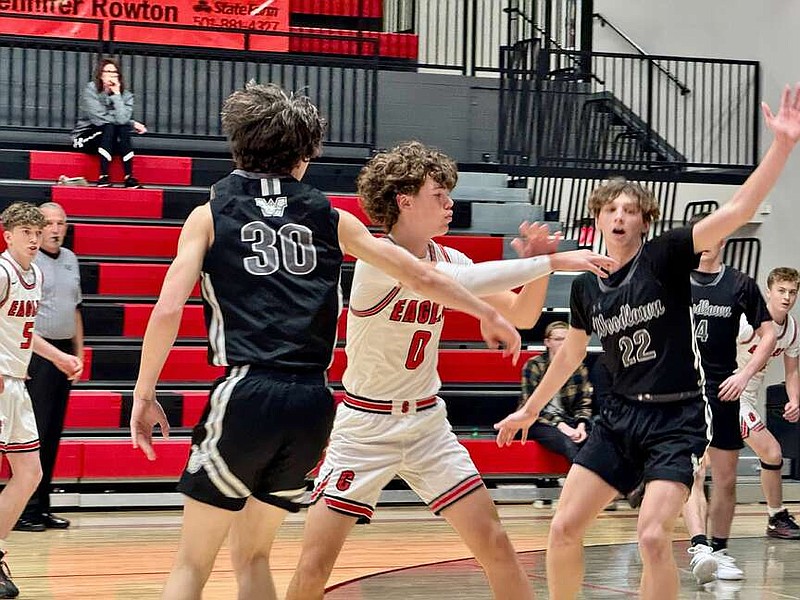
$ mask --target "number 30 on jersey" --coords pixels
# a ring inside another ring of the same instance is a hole
[[[251,221],[241,228],[241,242],[249,243],[253,254],[243,259],[243,265],[246,271],[252,275],[265,276],[275,273],[281,266],[292,275],[306,275],[312,272],[317,264],[316,249],[313,244],[313,233],[308,227],[294,223],[286,223],[276,231],[263,221]]]

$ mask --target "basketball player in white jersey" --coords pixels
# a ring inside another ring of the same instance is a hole
[[[12,474],[0,495],[0,598],[16,598],[20,592],[12,580],[5,561],[6,549],[5,540],[37,486],[41,477],[38,434],[31,402],[24,383],[32,351],[52,361],[71,378],[78,377],[83,366],[79,360],[58,350],[34,333],[34,321],[41,297],[42,277],[40,269],[32,262],[38,250],[46,220],[39,209],[28,203],[14,203],[4,210],[0,218],[4,229],[3,236],[8,249],[0,255],[0,452],[6,455]]]
[[[765,366],[752,377],[740,397],[740,420],[743,439],[759,457],[761,465],[761,484],[767,504],[769,518],[766,532],[769,537],[795,540],[800,538],[800,528],[793,517],[783,505],[781,468],[783,464],[782,451],[779,443],[767,428],[756,406],[760,388],[763,384],[767,365],[776,357],[783,356],[786,389],[788,400],[784,408],[783,418],[791,422],[796,422],[800,416],[800,342],[796,320],[790,313],[797,299],[800,274],[796,269],[785,267],[772,269],[767,278],[767,306],[777,333],[777,342],[771,357]],[[750,362],[761,339],[746,320],[742,320],[738,340],[737,364],[740,371]]]
[[[441,514],[457,531],[486,572],[495,598],[511,600],[532,597],[532,590],[474,463],[451,429],[443,400],[437,397],[441,382],[437,372],[438,346],[443,324],[443,306],[398,284],[396,279],[361,261],[356,263],[349,305],[346,352],[349,361],[342,381],[347,394],[337,413],[325,459],[319,471],[306,524],[301,559],[287,594],[287,600],[322,599],[325,585],[348,533],[356,523],[370,521],[382,488],[395,476],[401,476],[436,515]],[[418,142],[406,142],[371,159],[358,178],[358,194],[369,217],[388,232],[385,245],[403,247],[419,258],[459,277],[478,267],[465,254],[431,241],[448,232],[453,206],[449,193],[457,182],[456,164],[447,156]],[[507,291],[516,285],[500,285],[493,290],[465,286],[494,306],[519,329],[532,327],[542,310],[550,270],[597,270],[585,260],[592,254],[580,251],[539,257],[539,278],[525,285],[518,295]],[[525,257],[543,247],[553,251],[558,242],[535,243],[545,228],[522,224],[516,248]]]

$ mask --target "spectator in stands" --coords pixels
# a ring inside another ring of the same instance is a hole
[[[777,116],[763,103],[762,108],[766,124],[775,136],[764,158],[729,202],[692,227],[673,229],[647,241],[649,227],[659,215],[658,203],[651,191],[627,181],[610,181],[594,189],[587,203],[610,254],[622,264],[605,282],[586,274],[573,281],[570,327],[562,349],[525,406],[497,424],[499,445],[508,445],[521,429],[523,441],[541,409],[583,360],[592,332],[599,336],[613,380],[613,396],[569,472],[550,529],[547,553],[547,579],[551,598],[577,598],[583,582],[583,537],[601,509],[619,492],[628,493],[643,479],[645,492],[638,518],[639,549],[642,560],[641,598],[662,600],[678,597],[679,579],[672,548],[673,529],[693,483],[694,473],[711,439],[707,404],[701,386],[703,379],[693,331],[690,272],[698,267],[701,252],[715,247],[726,237],[748,222],[777,180],[800,136],[800,84],[793,91],[786,85]],[[797,405],[786,408],[792,419],[797,419]]]
[[[572,462],[586,439],[592,415],[592,385],[589,380],[588,370],[582,362],[572,375],[567,380],[556,395],[542,409],[536,422],[531,425],[528,431],[528,437],[535,440],[551,451],[563,455]],[[522,369],[522,396],[520,407],[524,405],[545,374],[552,360],[558,353],[567,335],[568,323],[561,321],[555,321],[546,326],[544,343],[547,349],[544,353],[528,360]]]
[[[38,208],[28,203],[16,202],[5,209],[0,217],[4,229],[3,236],[8,249],[0,255],[0,295],[3,299],[3,310],[0,316],[0,425],[0,453],[5,454],[11,469],[11,475],[0,495],[0,598],[16,598],[20,592],[11,579],[5,560],[7,537],[27,501],[38,485],[42,475],[39,454],[39,437],[29,395],[24,384],[32,351],[51,360],[71,379],[79,374],[82,367],[78,359],[58,350],[34,332],[34,323],[42,291],[42,272],[33,262],[40,244],[45,218]]]
[[[42,297],[35,322],[36,332],[58,349],[81,359],[81,371],[83,352],[83,324],[80,311],[81,297],[80,276],[77,258],[71,250],[62,247],[67,229],[67,218],[64,210],[58,203],[48,202],[39,207],[46,220],[40,250],[34,261],[43,273]],[[43,475],[41,481],[14,528],[18,531],[43,531],[47,528],[66,529],[70,524],[68,520],[51,514],[50,489],[72,381],[50,359],[34,354],[28,369],[29,378],[26,384],[32,403],[40,440],[40,457]],[[79,370],[72,378],[81,376]]]
[[[306,487],[305,477],[317,462],[328,439],[336,409],[324,375],[334,349],[340,306],[339,283],[341,262],[345,253],[361,258],[391,274],[402,286],[480,318],[482,335],[494,347],[502,343],[507,354],[519,355],[520,335],[498,312],[428,264],[417,260],[408,252],[376,239],[353,215],[334,209],[320,191],[300,181],[320,148],[325,123],[308,97],[289,94],[275,84],[258,85],[253,82],[232,94],[223,105],[222,124],[231,144],[236,170],[213,185],[209,201],[193,210],[183,227],[176,256],[167,273],[145,333],[131,416],[131,440],[152,460],[156,459],[151,437],[156,422],[166,436],[170,427],[155,394],[156,383],[178,332],[183,306],[200,277],[209,325],[209,360],[227,367],[226,374],[214,383],[202,420],[194,429],[192,450],[178,488],[185,496],[180,546],[162,599],[199,599],[221,545],[228,537],[240,598],[277,598],[269,566],[272,542],[287,512],[297,512]]]
[[[141,187],[137,179],[133,177],[132,168],[134,153],[131,141],[131,133],[143,134],[147,132],[145,125],[132,119],[134,96],[126,87],[119,65],[115,59],[103,58],[98,63],[93,80],[87,83],[83,91],[80,102],[80,118],[72,134],[74,148],[91,154],[98,153],[100,162],[100,175],[97,182],[98,187],[110,187],[109,167],[113,155],[121,156],[125,173],[124,186],[132,188]]]

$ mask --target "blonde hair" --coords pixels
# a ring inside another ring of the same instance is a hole
[[[46,226],[47,222],[43,214],[37,206],[27,202],[15,202],[8,206],[0,215],[0,220],[5,230],[10,231],[19,226],[30,226],[42,228]]]
[[[771,270],[767,278],[767,286],[770,290],[776,282],[786,282],[800,286],[800,273],[797,269],[789,267],[778,267]]]
[[[641,211],[643,222],[648,225],[657,220],[661,214],[653,192],[638,183],[629,181],[623,178],[614,178],[606,181],[592,191],[588,201],[588,208],[592,216],[596,219],[604,206],[624,193],[636,200],[638,207]]]
[[[544,333],[544,339],[549,339],[554,331],[558,329],[568,329],[568,324],[563,321],[554,321],[546,326]]]

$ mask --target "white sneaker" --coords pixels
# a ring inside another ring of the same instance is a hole
[[[744,572],[737,566],[734,558],[728,554],[726,549],[715,551],[713,554],[717,561],[717,579],[722,580],[739,580],[744,579]]]
[[[690,547],[687,551],[692,557],[690,563],[690,567],[698,585],[703,585],[712,581],[716,578],[718,561],[711,547],[699,543],[698,545]]]

